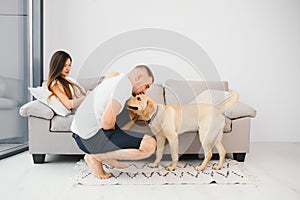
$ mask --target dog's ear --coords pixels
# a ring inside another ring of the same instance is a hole
[[[153,100],[147,99],[147,105],[143,112],[142,111],[143,116],[145,116],[147,118],[151,117],[149,116],[151,111],[153,110],[153,105],[154,105],[152,101]]]

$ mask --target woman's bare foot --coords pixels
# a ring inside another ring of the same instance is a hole
[[[98,161],[94,158],[93,157],[92,155],[86,154],[84,157],[84,159],[87,164],[93,175],[99,179],[107,179],[111,177],[112,175],[110,173],[106,173],[103,168],[102,163]]]
[[[124,164],[119,163],[117,160],[103,160],[103,162],[116,168],[119,169],[127,168],[128,166]]]

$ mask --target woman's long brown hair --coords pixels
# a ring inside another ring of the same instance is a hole
[[[67,52],[63,51],[58,51],[54,53],[50,61],[49,72],[47,84],[47,89],[53,93],[47,98],[50,99],[54,94],[52,89],[53,85],[52,86],[53,81],[58,81],[63,87],[63,89],[65,93],[69,99],[72,99],[72,93],[69,86],[70,84],[73,89],[75,97],[79,97],[77,96],[75,88],[79,89],[79,91],[83,94],[85,94],[85,92],[77,85],[69,81],[65,78],[61,76],[61,73],[68,58],[72,63],[72,59],[71,57]]]

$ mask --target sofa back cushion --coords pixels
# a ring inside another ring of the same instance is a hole
[[[76,80],[75,82],[73,78],[73,82],[74,82],[79,85],[85,89],[85,91],[89,91],[93,90],[96,86],[102,82],[104,78],[104,76],[98,76],[100,77],[88,78],[80,78],[76,79]]]
[[[187,104],[195,99],[199,94],[208,89],[215,90],[223,90],[228,91],[228,82],[224,81],[213,81],[209,82],[201,81],[195,81],[175,80],[167,80],[164,85],[165,91],[165,103],[168,104]]]
[[[158,103],[160,104],[164,104],[164,90],[162,85],[161,84],[157,84],[156,83],[152,84],[150,88],[147,90],[146,95],[150,96],[150,97]]]

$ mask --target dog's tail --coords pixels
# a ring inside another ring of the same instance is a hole
[[[223,109],[225,111],[227,110],[235,104],[239,99],[239,94],[236,92],[232,90],[227,91],[232,95],[230,101],[229,101],[226,103],[220,106],[219,107],[218,105],[219,109]]]

